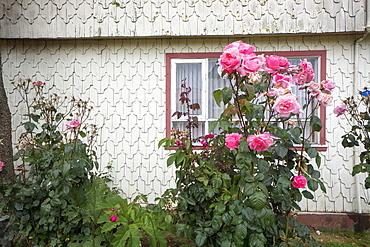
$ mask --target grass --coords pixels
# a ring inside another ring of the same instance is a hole
[[[366,247],[370,246],[370,232],[361,232],[357,233],[353,232],[346,231],[348,232],[330,231],[324,231],[319,235],[315,234],[314,232],[313,236],[317,241],[319,243],[324,247],[342,247],[349,246]]]

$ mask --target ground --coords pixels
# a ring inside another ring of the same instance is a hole
[[[351,232],[339,232],[325,231],[320,233],[320,235],[313,233],[313,237],[324,247],[340,247],[351,246],[366,247],[370,246],[370,231],[357,233]]]

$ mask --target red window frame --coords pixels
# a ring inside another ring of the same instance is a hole
[[[210,52],[208,53],[166,53],[166,137],[170,139],[171,125],[172,127],[171,120],[172,113],[171,110],[171,59],[179,59],[186,58],[190,59],[203,58],[219,58],[222,53],[220,52]],[[257,52],[254,53],[259,54],[272,54],[287,57],[306,57],[315,56],[319,57],[320,63],[320,81],[326,80],[326,50],[312,50],[310,51],[277,51]],[[319,151],[327,151],[326,140],[326,108],[320,105],[320,113],[319,118],[321,119],[323,127],[319,135],[319,142],[317,146],[313,146]]]

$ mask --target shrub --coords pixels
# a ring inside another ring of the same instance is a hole
[[[20,136],[15,157],[18,162],[17,172],[15,184],[8,187],[5,192],[2,208],[9,214],[10,230],[7,234],[8,240],[12,240],[17,246],[66,246],[71,239],[80,236],[100,235],[99,229],[96,223],[101,212],[95,210],[96,197],[95,193],[100,192],[101,197],[110,192],[105,183],[94,174],[93,169],[98,167],[93,147],[96,131],[94,125],[89,131],[84,124],[91,109],[85,101],[73,99],[68,101],[66,97],[60,97],[55,94],[46,95],[43,91],[45,85],[41,82],[33,82],[26,80],[15,85],[23,100],[22,102],[27,110],[27,121],[22,124],[26,131]],[[101,241],[106,241],[103,233]],[[66,124],[66,129],[62,128],[62,124]]]
[[[322,124],[319,118],[312,113],[320,105],[326,106],[332,99],[331,92],[335,85],[329,81],[318,83],[313,82],[314,74],[311,64],[303,59],[299,66],[291,66],[286,58],[277,56],[257,56],[253,53],[254,47],[238,41],[228,45],[219,60],[223,77],[229,80],[230,86],[215,91],[214,95],[217,105],[224,104],[225,108],[219,119],[211,124],[211,129],[216,129],[220,134],[209,134],[194,139],[191,133],[192,128],[196,126],[197,119],[190,115],[190,109],[198,106],[190,103],[189,93],[190,89],[183,80],[180,100],[188,111],[183,113],[177,111],[174,116],[188,116],[187,130],[172,130],[172,137],[161,140],[158,146],[176,147],[175,151],[168,156],[167,164],[176,166],[176,188],[168,190],[159,201],[159,205],[164,205],[170,201],[177,205],[176,217],[178,229],[181,235],[189,239],[195,239],[196,246],[303,246],[305,242],[311,246],[317,245],[309,235],[309,229],[296,221],[294,210],[300,210],[298,203],[302,198],[313,199],[313,194],[309,191],[316,191],[319,187],[325,192],[324,185],[320,178],[320,173],[310,162],[311,158],[320,166],[320,156],[316,149],[312,147],[309,140],[312,134],[321,130]],[[306,103],[301,107],[291,89],[294,85],[305,92]],[[308,124],[302,117],[303,110],[308,118]],[[310,127],[309,135],[305,130]]]

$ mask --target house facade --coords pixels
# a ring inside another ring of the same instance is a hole
[[[132,198],[139,194],[148,194],[150,201],[175,184],[175,168],[166,166],[166,158],[169,151],[158,147],[158,142],[168,134],[171,127],[171,113],[174,108],[174,80],[176,76],[173,67],[178,64],[211,67],[225,46],[234,41],[241,40],[256,47],[256,53],[284,53],[291,59],[309,58],[315,60],[318,79],[326,78],[336,82],[333,103],[320,113],[321,120],[325,122],[325,131],[315,140],[322,157],[321,173],[328,193],[316,192],[314,201],[302,201],[302,211],[328,213],[370,213],[370,193],[363,188],[363,176],[351,176],[352,166],[358,162],[358,148],[343,149],[340,138],[349,127],[345,122],[333,114],[333,109],[345,98],[355,94],[369,83],[370,65],[370,0],[213,0],[117,0],[7,0],[0,3],[0,50],[3,75],[13,119],[13,140],[15,144],[21,130],[20,125],[24,109],[18,107],[20,99],[10,83],[19,79],[41,80],[59,95],[70,95],[90,101],[94,107],[90,122],[100,126],[97,148],[101,168],[112,164],[113,185],[122,189],[124,196]],[[211,115],[204,117],[204,134]],[[204,93],[210,88],[203,88]],[[201,99],[208,96],[200,95]]]

